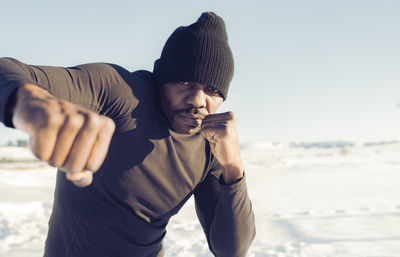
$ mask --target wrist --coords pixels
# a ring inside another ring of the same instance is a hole
[[[47,90],[37,85],[33,84],[25,84],[21,86],[16,90],[16,106],[19,102],[23,102],[27,99],[31,98],[35,98],[44,99],[52,96]]]
[[[228,165],[222,166],[222,180],[224,184],[229,185],[236,183],[238,181],[243,178],[244,174],[242,165],[241,164],[238,164],[234,165]]]
[[[14,127],[12,120],[12,118],[16,104],[17,93],[19,88],[16,88],[9,96],[5,106],[5,111],[4,124],[9,127]]]
[[[11,119],[10,122],[15,128],[20,128],[16,125],[18,125],[18,121],[21,117],[23,118],[28,115],[29,117],[31,109],[32,111],[31,105],[39,100],[40,101],[51,98],[55,98],[48,91],[34,84],[23,84],[16,89],[13,94],[13,98],[10,98],[10,105],[8,111],[8,117]]]

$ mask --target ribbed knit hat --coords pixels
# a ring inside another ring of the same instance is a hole
[[[222,18],[211,12],[204,12],[196,22],[190,25],[177,28],[171,35],[165,44],[160,57],[154,64],[154,73],[158,82],[160,85],[173,82],[195,82],[216,88],[225,100],[227,96],[229,85],[233,77],[234,63],[232,53],[228,43],[228,39],[225,24]]]

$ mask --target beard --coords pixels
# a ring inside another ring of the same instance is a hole
[[[191,107],[181,109],[177,109],[172,111],[170,117],[170,127],[175,131],[179,133],[192,134],[199,133],[201,129],[201,124],[203,119],[208,115],[207,111],[199,108]]]

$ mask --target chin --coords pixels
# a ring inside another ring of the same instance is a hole
[[[196,134],[200,133],[201,129],[201,122],[197,124],[195,123],[189,124],[191,123],[186,122],[182,122],[182,120],[178,118],[174,117],[174,119],[171,119],[170,126],[171,129],[176,132],[180,134]]]
[[[172,127],[172,130],[180,134],[196,134],[200,133],[201,129],[201,127],[200,125],[196,127],[190,127],[184,126],[186,127]]]

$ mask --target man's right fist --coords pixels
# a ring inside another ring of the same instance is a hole
[[[16,93],[16,100],[13,110],[12,120],[15,127],[29,134],[29,146],[34,155],[39,159],[45,161],[52,166],[59,168],[66,172],[67,179],[71,180],[75,185],[83,187],[91,184],[93,177],[93,172],[98,170],[106,157],[111,139],[115,129],[115,125],[112,119],[96,113],[78,105],[59,99],[52,95],[47,91],[34,84],[25,84],[18,89]]]

